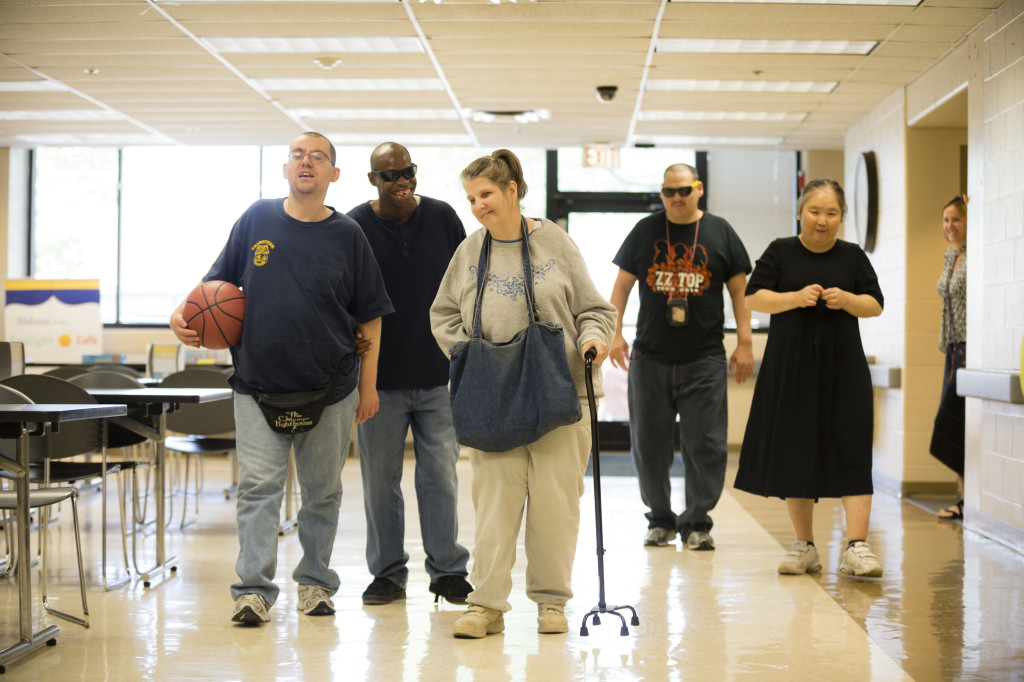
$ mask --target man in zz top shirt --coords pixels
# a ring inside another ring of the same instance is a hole
[[[613,261],[620,269],[638,278],[640,298],[635,344],[641,350],[667,362],[689,362],[714,354],[724,355],[722,343],[724,335],[724,289],[727,281],[737,275],[749,273],[751,265],[742,242],[726,220],[704,211],[697,221],[686,224],[673,223],[664,211],[659,211],[638,222],[620,248]],[[677,326],[670,321],[669,301],[675,304],[677,299],[685,299],[689,318],[684,326]]]
[[[723,489],[727,457],[726,373],[733,371],[739,384],[751,376],[753,361],[750,316],[743,299],[751,264],[742,243],[728,222],[698,208],[703,186],[694,167],[678,163],[666,169],[660,195],[665,208],[637,222],[612,261],[620,268],[610,300],[618,311],[618,322],[609,357],[614,367],[628,368],[631,448],[642,498],[647,507],[648,531],[643,543],[648,546],[665,546],[679,536],[690,550],[714,550],[710,512],[716,504]],[[686,477],[685,508],[678,516],[673,510],[667,481],[674,454],[673,429],[678,415]],[[724,288],[729,292],[737,323],[737,348],[727,363],[724,346]],[[622,333],[629,293],[639,282],[640,304],[632,353]]]

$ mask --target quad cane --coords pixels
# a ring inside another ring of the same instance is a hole
[[[629,632],[625,617],[618,611],[628,609],[632,614],[630,625],[639,626],[639,620],[634,606],[624,605],[606,605],[604,581],[602,508],[600,480],[600,460],[597,411],[593,385],[593,361],[598,353],[595,348],[589,348],[585,355],[585,379],[591,419],[595,513],[595,519],[597,542],[597,558],[599,589],[599,603],[584,616],[580,631],[580,636],[588,636],[587,619],[592,619],[593,625],[601,625],[600,614],[612,613],[620,619],[622,624],[620,635],[627,636]]]

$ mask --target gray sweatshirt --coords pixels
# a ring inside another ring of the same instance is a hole
[[[579,249],[565,231],[549,220],[527,219],[536,228],[530,233],[529,242],[535,299],[541,321],[557,323],[563,327],[567,357],[578,394],[585,399],[584,363],[581,350],[586,341],[597,340],[610,347],[616,323],[616,309],[599,294],[591,278]],[[469,235],[458,248],[448,267],[430,311],[431,330],[442,350],[449,356],[452,347],[471,338],[479,256],[487,230],[483,228]],[[524,285],[520,240],[509,242],[492,240],[489,270],[482,299],[482,335],[485,341],[506,342],[529,324]],[[603,396],[600,367],[595,365],[593,373],[595,397]]]

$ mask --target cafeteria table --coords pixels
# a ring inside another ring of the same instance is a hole
[[[177,556],[166,558],[165,541],[166,522],[164,505],[165,485],[165,460],[166,414],[177,410],[182,403],[207,403],[231,398],[232,390],[228,388],[173,388],[147,387],[146,388],[86,389],[98,402],[105,404],[124,404],[128,406],[128,416],[116,418],[114,422],[154,441],[156,446],[153,464],[154,482],[154,495],[156,510],[156,564],[147,571],[139,571],[146,587],[150,587],[152,579],[167,570],[176,571]],[[152,417],[156,418],[156,429],[150,425]]]
[[[128,413],[126,405],[113,401],[100,405],[64,404],[0,404],[0,437],[17,440],[17,461],[0,456],[0,467],[14,475],[17,504],[17,538],[19,609],[19,642],[0,650],[0,673],[11,662],[46,644],[55,645],[60,626],[51,625],[33,633],[31,593],[30,546],[29,476],[30,452],[29,437],[44,435],[47,426],[58,429],[60,423],[90,419],[117,418]]]

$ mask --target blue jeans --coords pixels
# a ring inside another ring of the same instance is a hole
[[[456,469],[459,451],[453,428],[447,385],[433,388],[378,391],[381,407],[375,416],[357,427],[367,529],[366,557],[369,570],[376,577],[383,577],[404,588],[408,579],[408,556],[403,544],[405,532],[404,499],[400,485],[403,471],[406,435],[411,426],[415,461],[415,486],[423,545],[426,555],[425,568],[431,580],[447,575],[466,576],[469,552],[457,542],[458,527],[457,508],[458,487]]]
[[[252,396],[234,393],[234,406],[239,474],[237,509],[238,534],[240,549],[235,568],[240,580],[231,586],[232,598],[251,593],[260,594],[270,605],[275,602],[280,591],[274,580],[277,564],[278,534],[289,453],[294,446],[298,482],[302,501],[297,517],[298,536],[304,555],[291,576],[297,583],[321,586],[335,593],[340,585],[339,577],[329,566],[337,528],[342,491],[341,473],[348,453],[352,423],[359,398],[355,389],[346,398],[325,408],[318,426],[305,433],[293,435],[277,433],[270,428]]]
[[[684,539],[692,530],[709,531],[714,523],[708,513],[717,503],[723,490],[727,461],[727,417],[726,384],[728,371],[724,356],[708,357],[689,363],[664,363],[634,348],[628,370],[628,393],[632,457],[637,473],[642,500],[650,509],[647,515],[650,527],[675,528]],[[673,430],[677,414],[680,422],[681,449],[685,480],[685,510],[678,517],[672,510],[669,471],[674,458]]]

